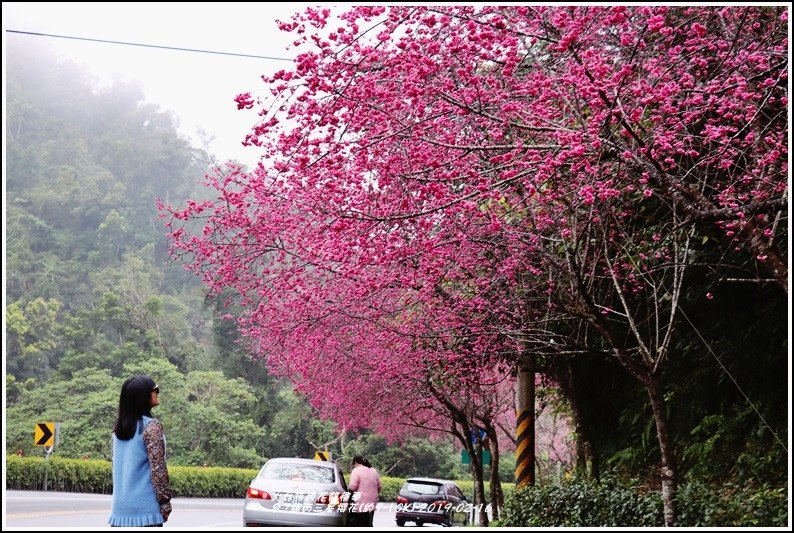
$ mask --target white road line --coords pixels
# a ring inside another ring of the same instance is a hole
[[[5,518],[19,519],[37,517],[48,516],[71,515],[96,514],[108,514],[108,509],[91,509],[93,510],[69,511],[56,511],[40,512],[20,513],[6,514]]]

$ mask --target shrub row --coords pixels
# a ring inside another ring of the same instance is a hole
[[[458,480],[456,483],[469,501],[473,503],[474,499],[474,481],[470,479],[468,480]],[[508,483],[502,482],[501,486],[505,500],[514,492],[514,483]],[[490,501],[490,483],[485,481],[485,496],[488,501]]]
[[[108,494],[112,493],[112,476],[111,463],[107,461],[70,459],[55,457],[46,460],[38,457],[20,457],[13,455],[6,457],[6,488],[14,490],[44,490],[46,481],[47,490],[69,492],[99,493]],[[168,466],[173,495],[177,497],[203,497],[230,498],[243,497],[250,481],[257,473],[257,469],[247,469],[211,467]]]
[[[168,466],[172,492],[175,497],[228,498],[244,498],[246,491],[251,480],[256,476],[258,469],[250,469],[215,467],[181,466]]]
[[[19,457],[15,455],[6,456],[6,488],[17,490],[44,490],[46,485],[47,490],[69,492],[102,493],[112,493],[112,476],[110,462],[98,460],[81,460],[52,457],[46,460],[39,457]]]
[[[53,456],[47,460],[40,457],[19,457],[15,455],[7,455],[6,488],[14,490],[43,490],[47,479],[47,490],[69,492],[102,493],[108,494],[112,492],[112,478],[111,463],[107,461],[70,459]],[[257,473],[256,469],[186,466],[168,466],[172,492],[175,497],[242,498],[250,481]],[[382,477],[381,501],[390,502],[395,501],[400,488],[404,482],[404,478]],[[469,500],[473,500],[473,484],[471,480],[457,482]],[[502,484],[506,495],[512,491],[512,484]]]
[[[394,502],[404,481],[404,478],[389,477],[381,477],[381,483],[382,487],[380,496],[380,500],[386,502]],[[349,475],[345,477],[348,482],[349,480]]]
[[[579,482],[573,482],[557,486],[550,485],[521,488],[507,497],[500,525],[513,527],[663,527],[663,513],[660,493],[656,491],[643,491],[635,487],[627,487],[614,480],[606,480],[600,484]],[[676,527],[784,527],[788,521],[788,502],[786,488],[720,486],[716,487],[694,482],[681,485],[676,494],[677,519]]]

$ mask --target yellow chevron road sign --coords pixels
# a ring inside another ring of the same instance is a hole
[[[55,424],[52,422],[45,422],[43,423],[37,423],[34,429],[34,445],[39,446],[53,446],[55,438]]]

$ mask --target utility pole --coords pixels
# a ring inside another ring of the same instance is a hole
[[[516,388],[516,464],[515,477],[516,487],[535,485],[535,354],[525,354],[525,358],[518,368]]]

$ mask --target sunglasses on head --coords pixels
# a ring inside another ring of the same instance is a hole
[[[152,390],[154,392],[158,394],[159,394],[160,390],[158,385],[155,385]]]

